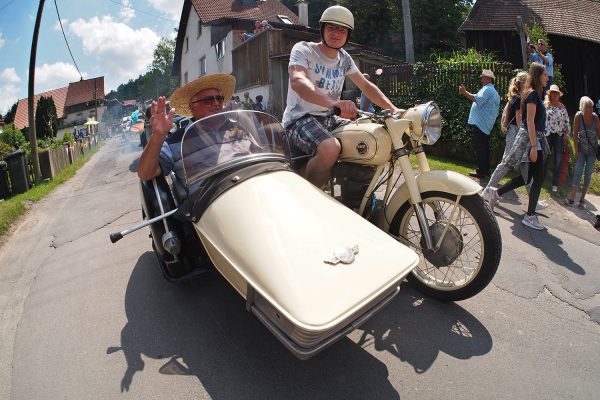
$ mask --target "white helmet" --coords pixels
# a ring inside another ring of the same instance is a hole
[[[353,15],[350,10],[342,6],[336,5],[328,8],[324,11],[320,19],[320,24],[329,23],[343,26],[348,28],[353,31],[354,27],[354,19]]]
[[[320,19],[320,27],[321,37],[323,42],[326,46],[330,47],[325,40],[324,33],[324,24],[328,23],[345,27],[349,29],[346,41],[342,47],[347,43],[354,28],[354,18],[352,12],[348,9],[342,6],[336,5],[328,8],[324,11]]]

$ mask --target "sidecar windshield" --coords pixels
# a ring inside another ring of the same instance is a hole
[[[234,166],[249,162],[282,160],[286,161],[283,143],[284,127],[272,116],[262,112],[241,110],[221,113],[198,120],[189,126],[186,130],[181,143],[181,152],[187,187]]]

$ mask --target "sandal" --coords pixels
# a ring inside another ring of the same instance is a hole
[[[574,200],[568,199],[570,198],[565,198],[563,202],[564,205],[569,206],[574,204]]]

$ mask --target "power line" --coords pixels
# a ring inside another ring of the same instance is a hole
[[[10,0],[2,6],[0,7],[0,11],[1,11],[7,7],[16,0]]]
[[[154,14],[148,12],[134,7],[128,4],[123,4],[123,3],[116,0],[107,0],[109,1],[125,8],[126,8],[137,11],[137,12],[151,16],[160,19],[167,20],[172,22],[172,19],[166,18],[165,17]]]
[[[57,14],[58,19],[65,42],[74,64],[77,70],[80,75],[81,80],[83,80],[83,78],[78,66],[75,60],[71,50],[67,39],[65,34],[60,16],[56,0],[54,0],[54,2]]]

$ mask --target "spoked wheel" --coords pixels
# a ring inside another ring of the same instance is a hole
[[[442,300],[456,301],[470,298],[484,289],[496,273],[501,255],[501,238],[499,228],[494,216],[485,205],[482,198],[477,195],[461,197],[460,202],[455,206],[457,196],[442,192],[428,192],[422,194],[425,216],[431,232],[434,246],[440,243],[436,251],[427,250],[413,206],[407,201],[396,213],[391,223],[389,232],[404,243],[409,245],[420,254],[420,263],[407,278],[410,284],[429,296]]]

